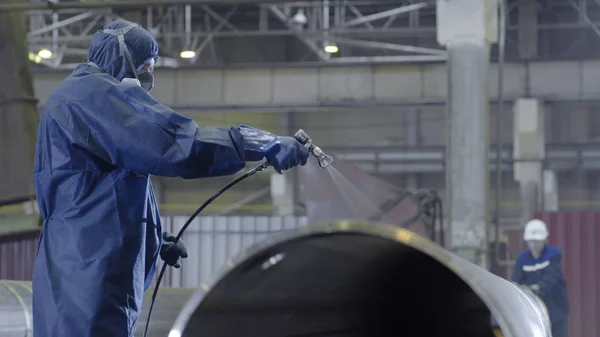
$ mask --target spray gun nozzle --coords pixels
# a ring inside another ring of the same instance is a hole
[[[320,147],[316,146],[311,139],[303,129],[299,129],[294,136],[299,142],[303,144],[308,148],[310,153],[317,159],[318,163],[321,168],[326,168],[332,164],[333,158],[322,151]]]
[[[331,165],[332,161],[333,163],[333,158],[330,156],[324,153],[320,148],[321,147],[313,146],[311,152],[317,159],[320,167],[325,168],[326,168]]]

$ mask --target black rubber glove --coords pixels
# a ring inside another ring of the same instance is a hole
[[[182,239],[180,239],[175,243],[176,236],[171,233],[167,232],[163,232],[162,236],[163,242],[160,251],[160,255],[162,260],[168,265],[176,268],[180,268],[179,258],[188,258],[188,253]]]

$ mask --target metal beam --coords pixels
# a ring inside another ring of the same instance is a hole
[[[204,38],[212,34],[215,37],[236,37],[234,36],[247,37],[262,36],[266,37],[298,35],[309,38],[322,38],[326,32],[331,35],[359,37],[392,38],[405,37],[432,36],[436,31],[435,26],[419,26],[421,27],[391,28],[383,30],[372,30],[365,28],[354,28],[350,29],[342,28],[332,28],[327,32],[323,30],[305,31],[292,31],[287,29],[257,30],[224,31],[216,32],[196,32],[192,33],[192,38]],[[537,28],[541,31],[564,30],[590,28],[596,26],[600,26],[600,21],[593,21],[589,23],[582,22],[549,24],[539,24]],[[92,36],[71,37],[59,36],[59,42],[89,42]],[[157,37],[171,39],[180,38],[184,36],[184,32],[167,32],[156,35]],[[35,36],[28,39],[31,43],[47,43],[52,41],[52,37],[45,37]],[[517,25],[506,26],[507,31],[516,31],[518,27]]]
[[[202,6],[202,8],[208,15],[212,17],[220,23],[221,23],[226,27],[230,29],[234,32],[235,36],[241,36],[241,31],[228,21],[228,17],[226,20],[208,6],[204,5],[206,6]],[[260,58],[258,59],[263,59],[262,55],[260,53],[255,47],[251,45],[246,41],[243,42],[247,43],[250,47],[250,49]],[[233,14],[236,11],[234,10],[229,12]],[[216,29],[214,33],[217,33]]]
[[[350,5],[348,7],[351,12],[359,19],[365,20],[364,17],[364,15],[355,7],[356,6]],[[373,25],[371,24],[370,20],[366,19],[368,20],[364,22],[366,27],[371,30],[375,29]]]
[[[332,154],[337,159],[346,161],[366,171],[388,172],[419,173],[427,172],[432,173],[442,173],[445,169],[445,146],[436,147],[420,147],[396,149],[369,148],[357,149],[328,149],[328,153]],[[516,159],[512,157],[512,146],[505,147],[501,153],[501,170],[511,172],[515,162],[528,162],[532,161],[543,162],[546,167],[558,171],[573,171],[579,169],[594,171],[600,170],[600,146],[596,147],[574,145],[568,146],[547,146],[546,159],[526,158]],[[489,171],[495,171],[496,151],[492,148],[489,152]]]
[[[304,31],[285,29],[269,30],[265,31],[259,30],[247,30],[229,31],[211,32],[205,31],[192,33],[192,38],[205,38],[212,35],[215,37],[258,37],[297,36],[309,38],[322,38],[326,32],[331,35],[344,36],[373,37],[381,38],[385,37],[396,38],[401,37],[432,36],[435,32],[435,27],[422,27],[418,28],[391,28],[385,31],[379,30],[370,30],[363,28],[350,29],[332,28],[327,32],[323,30],[308,31]],[[157,35],[156,38],[176,39],[184,36],[184,32],[165,32]],[[78,37],[68,38],[64,36],[59,36],[59,41],[62,42],[90,41],[92,35]],[[37,43],[45,43],[51,41],[50,37],[35,36],[30,38],[28,42]]]
[[[214,37],[214,34],[207,36],[197,48],[195,52],[196,54],[192,61],[194,63],[195,63],[202,52],[207,45],[211,42]],[[234,6],[225,16],[213,30],[213,32],[217,32],[220,31],[223,27],[227,25],[229,19],[237,9],[237,6]]]
[[[573,0],[571,0],[570,3],[573,8],[577,11],[581,19],[586,23],[590,25],[592,29],[595,33],[597,35],[600,37],[600,28],[598,28],[598,25],[594,24],[587,14],[587,11],[584,5],[581,9]]]
[[[316,43],[308,38],[302,35],[298,28],[289,22],[289,17],[275,5],[268,6],[269,8],[274,15],[280,20],[309,48],[318,55],[320,59],[326,61],[330,59],[330,54],[326,53],[318,47]]]
[[[96,17],[89,22],[87,26],[83,29],[79,35],[80,36],[84,36],[88,35],[91,31],[98,23],[102,17],[101,15],[97,15]]]
[[[52,24],[33,31],[30,31],[27,35],[28,37],[40,35],[44,33],[49,32],[54,30],[74,23],[85,19],[93,16],[99,14],[99,13],[92,11],[82,13],[58,22]]]
[[[373,14],[365,16],[360,17],[356,19],[348,21],[342,25],[345,27],[349,27],[369,22],[397,15],[403,13],[408,12],[426,7],[430,4],[423,2],[422,3],[418,3],[400,7],[393,9]]]
[[[446,50],[429,48],[411,46],[399,44],[387,43],[375,41],[369,41],[352,39],[335,37],[336,36],[329,36],[328,40],[339,43],[349,45],[372,48],[379,48],[405,52],[418,53],[446,56],[447,54]]]
[[[289,0],[117,0],[95,1],[91,0],[84,2],[66,2],[52,3],[48,1],[37,3],[30,3],[26,2],[20,3],[4,3],[0,4],[0,12],[9,11],[57,10],[72,9],[83,9],[106,8],[118,9],[121,8],[142,8],[150,6],[162,6],[193,5],[248,5],[271,4],[278,4],[289,3]],[[398,0],[387,0],[369,1],[365,0],[363,1],[351,1],[355,5],[395,4]],[[301,7],[321,6],[309,1],[302,1],[294,4]]]
[[[405,63],[428,62],[435,62],[444,61],[448,58],[444,55],[407,55],[403,56],[384,56],[362,57],[342,57],[332,58],[328,61],[331,63],[346,64],[361,64],[368,63],[366,64],[383,63]]]

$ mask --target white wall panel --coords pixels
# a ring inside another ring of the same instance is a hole
[[[373,69],[370,67],[354,67],[350,69],[347,67],[334,67],[332,68],[321,68],[319,72],[319,80],[320,84],[319,101],[326,102],[353,101],[357,101],[372,100],[374,95],[373,90]]]
[[[446,98],[448,90],[448,82],[446,70],[446,66],[442,64],[432,65],[422,66],[421,70],[422,74],[422,79],[418,82],[413,82],[415,86],[419,85],[422,86],[421,96],[413,98],[415,99],[436,100],[442,100]]]
[[[437,106],[435,107],[429,107],[421,108],[419,114],[420,118],[419,128],[421,146],[435,146],[442,145],[446,143],[446,112],[445,106]]]
[[[177,74],[177,81],[176,85],[177,90],[174,90],[175,98],[174,102],[177,102],[177,105],[182,106],[213,105],[217,105],[224,101],[223,93],[224,79],[222,70],[178,70],[177,72],[171,71]],[[157,74],[157,83],[162,81],[160,74]]]
[[[421,97],[423,88],[421,86],[423,74],[419,65],[400,65],[398,66],[392,66],[385,68],[375,67],[373,72],[374,90],[374,98],[377,100],[395,100],[402,99],[411,100],[417,97]]]
[[[503,84],[504,98],[514,98],[523,95],[527,90],[528,85],[527,80],[527,68],[520,64],[512,64],[508,65],[505,65],[503,71]],[[498,98],[498,67],[492,67],[488,75],[490,84],[489,87],[489,96],[493,98]],[[540,85],[544,85],[542,82]]]
[[[272,73],[271,69],[229,69],[224,72],[224,102],[220,102],[227,105],[250,104],[271,104],[273,96]]]
[[[581,67],[580,71],[582,79],[581,88],[583,97],[594,97],[598,98],[600,91],[600,62],[596,61],[594,62],[590,61],[590,62],[581,63]]]
[[[152,91],[152,95],[159,101],[166,105],[173,105],[178,104],[177,99],[177,94],[179,90],[178,81],[178,72],[164,69],[156,70],[155,79],[155,86]],[[36,79],[34,83],[37,81],[37,76]],[[37,88],[36,90],[36,96],[37,94]]]
[[[305,225],[307,221],[306,217],[296,217],[292,216],[282,217],[260,216],[208,216],[197,218],[189,227],[182,238],[188,250],[189,257],[183,261],[181,269],[168,268],[162,286],[177,287],[188,287],[195,288],[203,284],[210,284],[226,266],[228,259],[232,258],[241,253],[251,245],[265,239],[268,235],[285,230],[289,230]],[[177,233],[186,221],[187,216],[163,217],[163,230]]]
[[[533,96],[566,98],[575,97],[581,97],[581,93],[582,75],[580,71],[581,64],[577,62],[562,62],[560,66],[557,66],[556,62],[540,62],[531,64],[530,70],[530,89]]]
[[[273,76],[273,104],[287,103],[302,104],[300,103],[314,102],[316,97],[319,97],[319,84],[318,69],[307,69],[303,72],[299,72],[295,69],[288,69],[283,68],[279,69],[274,69]]]
[[[294,115],[294,129],[303,128],[318,145],[325,148],[330,147],[359,147],[382,146],[406,146],[404,127],[406,120],[404,115],[407,109],[390,108],[386,109],[370,109],[366,108],[345,111],[315,112],[302,112]]]

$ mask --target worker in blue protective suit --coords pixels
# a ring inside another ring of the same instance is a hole
[[[566,287],[566,281],[562,269],[562,253],[559,248],[547,244],[548,232],[546,224],[542,220],[535,219],[528,222],[525,227],[524,234],[524,240],[527,242],[528,250],[524,252],[517,258],[512,277],[512,281],[519,284],[527,286],[537,295],[543,300],[549,313],[553,337],[566,337],[568,333],[568,322],[569,304]]]
[[[308,150],[293,137],[281,137],[246,126],[226,128],[198,127],[196,123],[161,104],[149,94],[154,82],[153,69],[158,56],[157,42],[147,31],[135,24],[125,21],[114,21],[94,35],[88,53],[89,62],[80,65],[56,88],[47,101],[39,124],[34,175],[37,200],[43,221],[33,278],[33,324],[35,337],[134,337],[144,292],[152,282],[159,255],[169,265],[179,267],[179,258],[185,258],[187,253],[182,242],[174,243],[174,235],[163,233],[150,175],[173,177],[198,178],[231,175],[244,168],[246,162],[266,159],[279,173],[296,166],[307,164]]]

